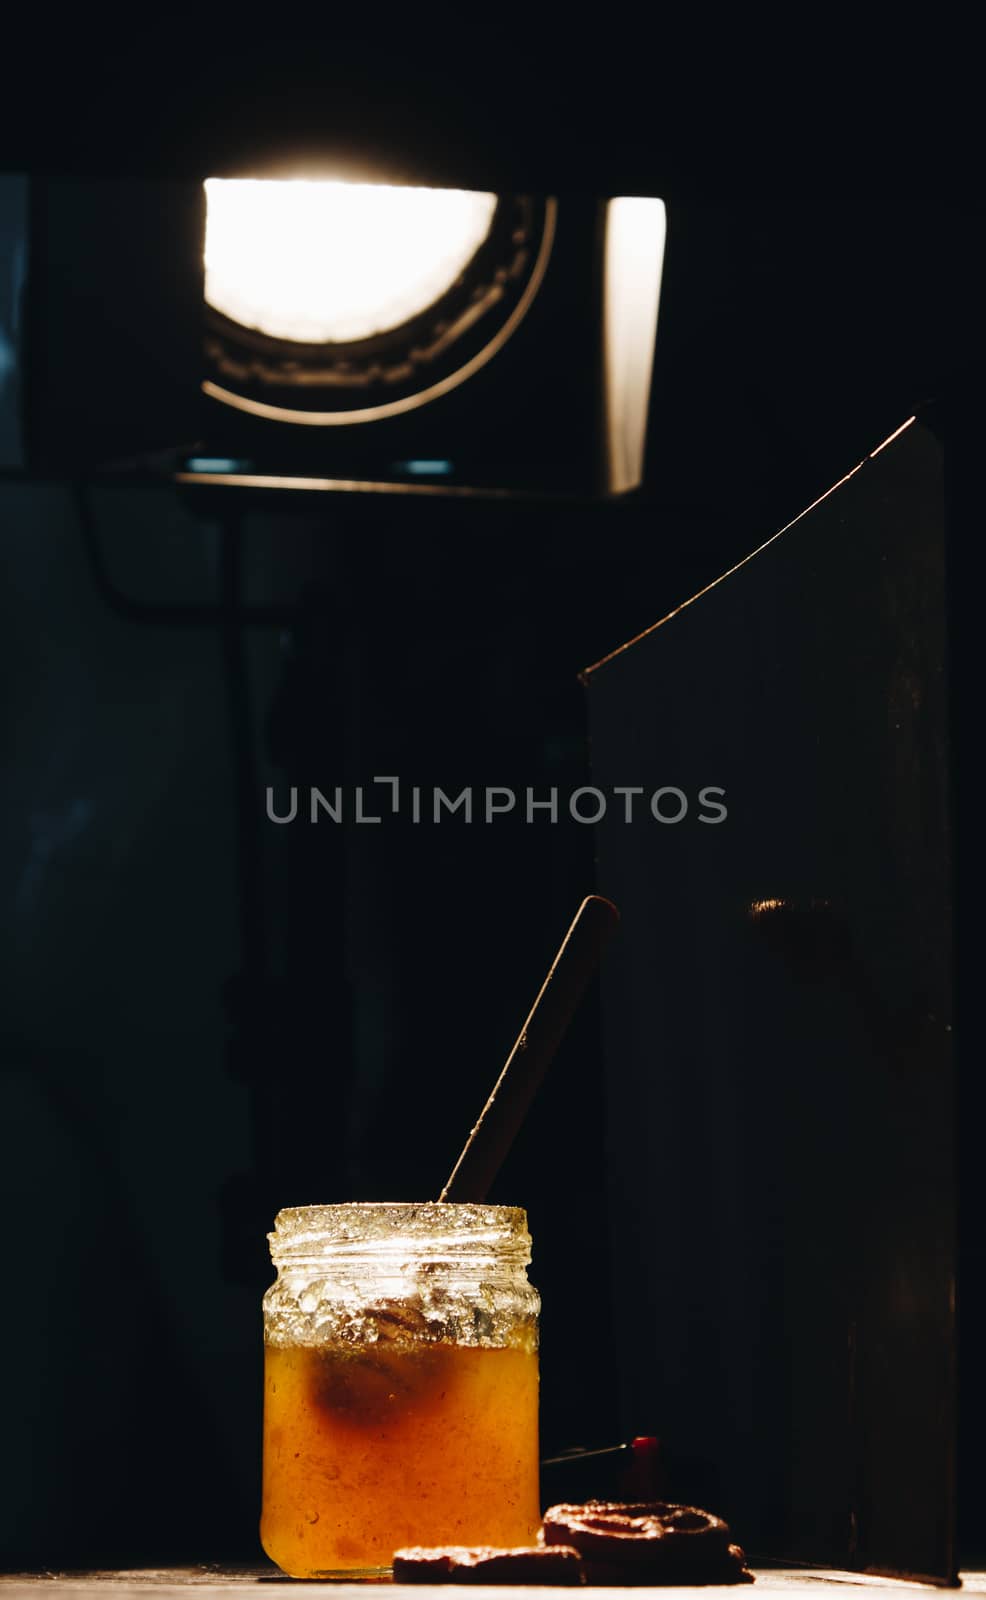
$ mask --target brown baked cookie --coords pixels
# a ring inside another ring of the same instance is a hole
[[[479,1547],[406,1548],[395,1552],[393,1559],[394,1582],[417,1583],[577,1585],[583,1582],[582,1561],[577,1551],[563,1545],[510,1549]]]
[[[690,1584],[752,1582],[741,1548],[731,1542],[729,1528],[722,1519],[700,1509],[656,1501],[643,1503],[588,1502],[583,1505],[558,1505],[545,1512],[541,1537],[548,1548],[561,1544],[575,1548],[583,1557],[587,1582],[594,1584]]]

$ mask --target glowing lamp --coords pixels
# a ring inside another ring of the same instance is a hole
[[[209,179],[206,184],[205,301],[230,320],[276,339],[316,344],[345,344],[390,331],[425,311],[452,287],[488,235],[497,200],[493,194],[340,182]]]
[[[495,487],[625,491],[642,482],[665,233],[665,211],[660,199],[623,197],[601,202],[332,181],[210,179],[205,186],[206,396],[228,413],[212,427],[224,451],[295,473],[455,481]],[[441,474],[422,472],[420,462],[441,461]]]
[[[642,482],[666,226],[659,199],[622,197],[602,201],[297,177],[157,183],[50,180],[9,185],[0,194],[0,284],[27,269],[26,295],[7,298],[27,316],[0,324],[0,410],[10,402],[10,451],[32,469],[88,468],[175,450],[186,474],[214,485],[256,477],[281,482],[403,483],[428,494],[474,488],[513,492],[623,493]]]

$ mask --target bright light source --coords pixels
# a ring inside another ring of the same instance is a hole
[[[604,324],[606,425],[610,490],[619,494],[639,485],[643,479],[646,432],[666,234],[666,214],[663,200],[643,197],[617,197],[607,204],[604,256]]]
[[[205,299],[210,306],[239,324],[274,338],[313,343],[356,342],[399,326],[438,301],[460,275],[488,235],[498,199],[489,193],[305,180],[210,180],[206,181]]]

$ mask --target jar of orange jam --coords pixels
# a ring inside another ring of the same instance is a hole
[[[419,1204],[353,1204],[281,1210],[269,1239],[277,1277],[264,1299],[265,1351],[262,1541],[266,1553],[287,1574],[300,1578],[387,1577],[395,1549],[412,1545],[483,1544],[507,1547],[533,1543],[540,1520],[538,1472],[538,1295],[527,1279],[530,1244],[525,1211],[510,1207],[432,1202]]]

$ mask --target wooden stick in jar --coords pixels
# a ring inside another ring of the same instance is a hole
[[[585,990],[598,965],[605,944],[619,922],[619,912],[609,900],[595,894],[583,900],[485,1106],[441,1194],[440,1201],[475,1202],[483,1201],[518,1133],[539,1086]]]

